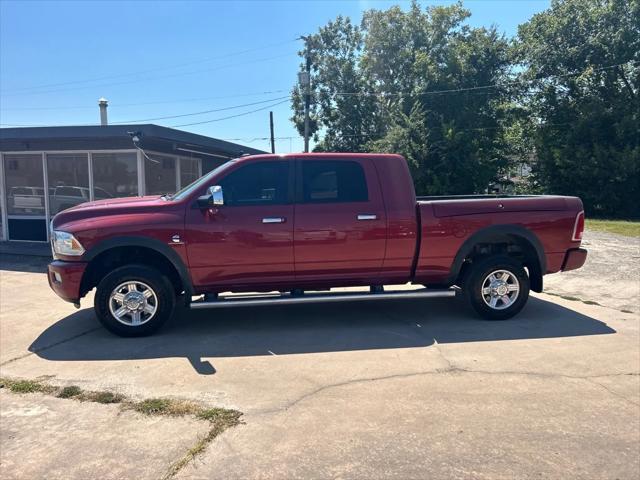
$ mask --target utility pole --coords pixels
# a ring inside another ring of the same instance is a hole
[[[311,95],[310,88],[310,77],[311,61],[308,49],[307,47],[306,58],[306,69],[307,79],[305,93],[305,108],[304,131],[304,149],[305,153],[309,153],[309,122],[310,99]]]
[[[274,130],[273,111],[269,111],[270,121],[270,135],[271,149],[271,153],[275,153],[275,145]]]
[[[305,43],[305,61],[306,59],[305,71],[299,73],[299,82],[304,91],[304,136],[304,153],[309,152],[309,116],[311,93],[310,82],[311,60],[310,53],[309,36],[302,36],[300,37]]]

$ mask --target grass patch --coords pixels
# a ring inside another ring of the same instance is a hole
[[[32,393],[41,393],[55,396],[64,399],[72,399],[85,402],[92,402],[106,404],[121,403],[127,398],[123,395],[106,391],[85,391],[75,385],[68,386],[60,388],[37,380],[17,380],[5,378],[0,378],[0,388],[6,388],[15,393],[29,394]]]
[[[171,479],[185,466],[206,449],[207,445],[216,437],[225,430],[241,423],[242,412],[221,408],[206,408],[196,403],[185,400],[165,398],[151,398],[136,402],[121,394],[105,391],[85,391],[74,385],[63,387],[59,387],[45,383],[41,381],[0,378],[0,388],[6,388],[12,392],[21,394],[40,393],[54,396],[61,399],[67,399],[84,402],[92,402],[106,404],[120,404],[120,410],[132,410],[146,415],[177,416],[191,416],[199,420],[209,422],[210,428],[206,435],[198,440],[196,444],[187,451],[184,456],[170,466],[162,480]]]
[[[606,232],[631,237],[640,238],[640,222],[636,221],[613,220],[591,219],[586,220],[585,229]]]
[[[581,299],[580,298],[568,295],[556,294],[551,294],[553,295],[561,298],[565,300],[572,301],[581,301]]]
[[[91,391],[89,392],[84,392],[79,398],[79,400],[104,404],[109,404],[122,403],[125,399],[124,395],[119,394],[105,391]]]
[[[136,411],[148,415],[165,415],[174,416],[197,415],[202,408],[198,405],[189,401],[163,398],[151,398],[132,404],[131,408]]]
[[[211,422],[216,422],[228,424],[236,424],[239,420],[241,413],[237,411],[220,408],[212,408],[208,409],[201,409],[196,415],[197,418]]]
[[[62,398],[72,398],[81,395],[83,392],[81,388],[77,386],[73,385],[74,386],[69,386],[62,388],[62,390],[58,393],[57,397]]]
[[[0,379],[0,386],[3,388],[7,388],[14,393],[47,393],[49,394],[55,392],[56,388],[47,384],[38,381],[30,380],[22,380]]]
[[[242,423],[240,419],[243,413],[233,410],[218,408],[212,408],[210,409],[201,409],[196,415],[197,418],[208,421],[212,424],[211,428],[207,434],[202,438],[192,447],[187,452],[183,457],[170,466],[162,480],[168,480],[175,476],[181,469],[187,465],[206,449],[207,445],[222,432],[227,429]]]
[[[188,451],[183,457],[170,466],[170,467],[166,473],[162,478],[162,480],[168,480],[175,476],[180,470],[192,461],[201,453],[205,450],[207,446],[219,433],[215,432],[212,428],[207,434],[207,435],[202,438],[191,448]]]
[[[565,300],[581,302],[585,304],[590,305],[603,306],[597,302],[590,300],[584,300],[580,298],[568,295],[560,294],[546,291],[543,293],[553,296],[561,298]]]

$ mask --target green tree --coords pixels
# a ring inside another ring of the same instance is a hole
[[[518,35],[517,58],[524,68],[521,79],[524,93],[522,100],[535,124],[531,137],[535,149],[534,180],[546,193],[577,195],[582,198],[589,215],[617,217],[640,217],[640,139],[639,118],[640,106],[638,92],[640,85],[640,9],[638,0],[555,0],[547,11],[536,15],[528,22],[520,26]]]
[[[359,62],[362,46],[362,33],[360,28],[352,24],[348,18],[338,16],[335,21],[331,21],[316,34],[308,36],[305,49],[299,53],[304,58],[309,54],[312,62],[312,100],[310,130],[317,143],[315,150],[356,152],[363,151],[366,141],[373,136],[378,135],[381,128],[378,118],[378,106],[375,98],[366,95],[370,88],[361,70]],[[296,86],[293,90],[293,120],[302,136],[304,132],[303,92]]]
[[[419,194],[443,194],[483,192],[507,170],[511,148],[506,141],[505,129],[508,124],[511,93],[508,82],[510,65],[509,42],[493,28],[472,28],[465,24],[470,14],[460,3],[449,6],[422,8],[414,1],[406,12],[396,6],[386,10],[371,10],[365,13],[360,27],[355,26],[347,19],[339,17],[310,38],[307,44],[313,63],[312,83],[314,132],[319,142],[316,149],[338,151],[387,151],[402,154],[407,157]],[[294,88],[294,121],[301,131],[303,127],[301,96]]]

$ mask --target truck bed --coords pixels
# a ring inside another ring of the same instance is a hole
[[[496,236],[501,237],[500,229],[505,227],[525,230],[537,239],[546,259],[545,274],[560,271],[565,253],[572,245],[571,237],[577,213],[583,209],[579,199],[574,197],[543,195],[463,195],[461,196],[425,196],[417,197],[417,210],[420,220],[420,233],[418,255],[415,272],[415,282],[429,284],[446,283],[452,263],[464,248],[465,243],[472,243],[477,233],[494,229]]]
[[[570,209],[570,205],[573,201],[568,197],[544,195],[464,195],[457,196],[417,197],[418,205],[431,205],[435,216],[443,217],[490,213],[517,212],[531,212],[538,211],[543,212],[562,211]]]
[[[453,200],[487,199],[519,198],[529,198],[540,197],[543,195],[522,195],[500,194],[471,194],[469,195],[455,195],[433,196],[417,196],[416,199],[418,201],[430,201]]]

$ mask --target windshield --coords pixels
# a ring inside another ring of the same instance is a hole
[[[189,196],[196,191],[209,182],[211,178],[227,168],[237,161],[237,159],[234,159],[224,163],[180,190],[174,194],[166,196],[167,200],[181,200]]]

